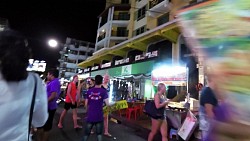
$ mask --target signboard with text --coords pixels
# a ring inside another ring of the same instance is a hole
[[[158,56],[158,51],[154,51],[152,52],[147,52],[146,54],[138,55],[135,56],[135,61],[143,60],[146,59],[156,57]]]
[[[101,67],[102,68],[112,67],[111,66],[111,62],[107,62],[109,63],[102,64]]]
[[[117,60],[115,61],[115,65],[119,65],[124,64],[129,62],[129,58],[124,58],[126,59]]]
[[[153,70],[151,75],[152,81],[161,82],[165,83],[166,85],[179,86],[186,86],[187,80],[187,72],[188,72],[186,67],[163,66],[158,68],[157,68]]]

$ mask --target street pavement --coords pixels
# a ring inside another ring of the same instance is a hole
[[[49,141],[81,141],[83,137],[84,133],[84,123],[85,111],[82,106],[78,108],[78,116],[82,119],[78,120],[78,124],[83,126],[83,129],[81,129],[75,130],[73,127],[72,112],[70,109],[65,117],[65,118],[63,126],[63,129],[59,129],[57,126],[58,121],[61,113],[63,109],[63,104],[65,103],[60,103],[55,115],[54,120],[53,127],[50,133]],[[103,141],[114,141],[112,140],[119,141],[146,141],[147,135],[143,136],[138,136],[142,134],[141,131],[132,128],[110,121],[109,124],[109,130],[113,137],[109,137],[103,136]],[[89,141],[96,141],[96,136],[95,134],[91,134],[89,138]]]

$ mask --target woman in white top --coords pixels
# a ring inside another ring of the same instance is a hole
[[[47,110],[47,98],[46,93],[45,86],[39,76],[32,73],[27,73],[26,69],[28,65],[28,60],[30,56],[30,52],[27,46],[27,43],[24,37],[20,34],[14,31],[9,30],[0,32],[0,98],[0,107],[1,111],[0,122],[0,141],[28,141],[29,122],[29,118],[32,98],[35,85],[35,78],[37,82],[37,87],[34,108],[33,113],[32,124],[34,127],[38,127],[43,126],[46,121],[48,116]]]

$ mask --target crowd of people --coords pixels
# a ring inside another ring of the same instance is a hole
[[[58,106],[56,102],[60,94],[60,83],[58,77],[58,70],[54,69],[49,70],[45,82],[36,74],[31,72],[27,72],[28,60],[31,55],[31,51],[28,46],[28,42],[23,35],[15,31],[9,30],[0,32],[0,96],[1,94],[0,105],[2,112],[0,119],[0,140],[9,141],[19,141],[30,140],[30,132],[31,126],[37,128],[37,141],[48,141],[49,137],[49,133],[52,128],[54,116]],[[216,84],[215,81],[219,81],[221,77],[211,72],[207,74],[207,86],[201,84],[197,85],[197,89],[200,93],[199,126],[202,133],[202,141],[209,141],[236,140],[249,140],[250,136],[249,125],[245,124],[234,118],[234,114],[231,109],[230,105],[226,101],[226,97]],[[109,84],[109,75],[96,75],[95,78],[88,81],[79,81],[76,74],[67,87],[64,109],[61,114],[58,124],[58,128],[63,128],[64,119],[69,109],[72,109],[74,128],[76,129],[83,128],[77,122],[77,108],[82,102],[80,97],[84,97],[84,105],[87,111],[86,118],[86,123],[84,129],[83,141],[87,141],[92,131],[97,135],[97,140],[101,141],[103,134],[110,137],[112,136],[108,130],[108,114],[103,114],[103,107],[113,105],[108,101]],[[148,141],[152,141],[157,132],[160,131],[162,136],[162,141],[168,141],[167,116],[165,112],[161,117],[151,118],[152,124],[151,131],[148,137]],[[154,102],[157,109],[165,108],[172,99],[166,99],[166,87],[163,83],[159,83],[154,98]],[[93,129],[95,126],[95,131]]]
[[[0,140],[11,141],[22,141],[31,140],[30,132],[35,132],[34,128],[37,129],[36,134],[36,141],[49,141],[49,133],[53,125],[54,116],[58,106],[57,101],[61,92],[61,88],[58,76],[59,73],[57,69],[50,69],[47,73],[46,78],[44,82],[37,74],[31,72],[27,72],[28,60],[31,56],[31,52],[26,39],[23,35],[18,32],[10,30],[0,32],[0,86],[1,94],[4,98],[0,99],[0,105],[3,113],[0,117],[1,130]],[[108,131],[108,115],[103,113],[103,106],[109,106],[113,104],[109,102],[108,97],[109,85],[108,87],[109,76],[105,74],[104,78],[100,75],[95,76],[95,79],[90,80],[88,89],[86,91],[86,81],[81,81],[78,85],[78,76],[76,75],[67,87],[64,109],[61,114],[59,119],[58,128],[63,128],[63,122],[68,110],[72,108],[74,128],[77,129],[82,128],[77,122],[77,112],[76,108],[81,104],[82,93],[87,93],[84,95],[85,101],[85,106],[87,110],[85,129],[85,135],[83,135],[83,140],[87,141],[93,127],[95,126],[98,141],[102,141],[103,127],[104,129],[104,135],[111,137],[112,136]]]

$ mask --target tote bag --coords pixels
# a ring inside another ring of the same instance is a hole
[[[159,118],[163,117],[164,112],[164,108],[160,108],[158,109],[156,108],[154,100],[147,100],[145,104],[143,112],[147,115],[153,118]]]

